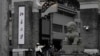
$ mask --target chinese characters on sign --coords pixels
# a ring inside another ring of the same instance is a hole
[[[19,10],[18,15],[19,13],[18,18],[19,21],[18,22],[18,44],[24,44],[25,39],[24,41],[25,35],[25,8],[26,7],[22,6],[18,8]]]

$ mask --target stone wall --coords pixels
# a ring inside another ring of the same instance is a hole
[[[0,0],[0,55],[3,56],[8,56],[8,49],[9,51],[8,46],[8,26],[7,28],[8,24],[8,1],[6,0]]]
[[[82,40],[82,42],[85,48],[97,48],[98,46],[98,32],[97,27],[98,13],[98,9],[94,8],[92,9],[81,9],[80,12],[82,24],[81,36]],[[83,26],[89,26],[89,30],[87,30],[87,32]]]

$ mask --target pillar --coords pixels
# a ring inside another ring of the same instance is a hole
[[[9,51],[8,46],[8,0],[0,0],[0,55],[4,56],[8,56],[8,49]]]
[[[33,30],[32,32],[33,28],[33,26],[32,28],[33,24],[32,19],[33,21],[32,16],[32,4],[34,4],[30,1],[21,1],[17,2],[14,2],[14,15],[12,25],[13,23],[12,27],[13,25],[12,30],[13,34],[11,35],[13,35],[12,40],[13,38],[13,47],[12,45],[13,49],[12,52],[13,50],[13,55],[16,55],[17,52],[19,56],[22,55],[24,56],[26,53],[24,52],[32,51],[33,46],[32,42],[33,44],[33,39],[32,41],[33,37]]]

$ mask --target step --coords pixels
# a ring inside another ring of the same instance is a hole
[[[84,50],[82,46],[80,45],[63,45],[62,48],[62,50],[64,50],[66,54],[70,54],[74,52],[72,51],[76,51],[80,52]]]

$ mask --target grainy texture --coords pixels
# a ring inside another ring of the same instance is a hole
[[[8,22],[8,1],[6,0],[0,0],[0,56],[8,56],[8,26],[7,28]]]
[[[15,3],[15,10],[14,8],[15,11],[13,21],[13,48],[16,48],[14,49],[19,48],[32,48],[32,37],[33,39],[32,34],[32,3],[27,1],[23,2],[21,2]],[[25,8],[25,11],[26,9],[25,14],[26,14],[25,17],[25,44],[21,45],[18,45],[18,8],[19,6],[23,6],[24,4]]]
[[[98,9],[94,8],[95,9],[81,9],[80,14],[81,16],[82,26],[81,34],[82,42],[85,48],[94,48],[94,49],[98,47],[98,32],[97,27],[98,13]],[[82,27],[84,26],[86,26],[87,25],[91,28],[87,31]]]
[[[77,0],[80,2],[88,2],[95,1],[99,1],[97,0]]]
[[[37,12],[33,12],[33,26],[32,24],[33,28],[32,30],[33,32],[33,36],[32,34],[33,38],[33,48],[35,46],[38,41],[39,43],[39,13]]]

